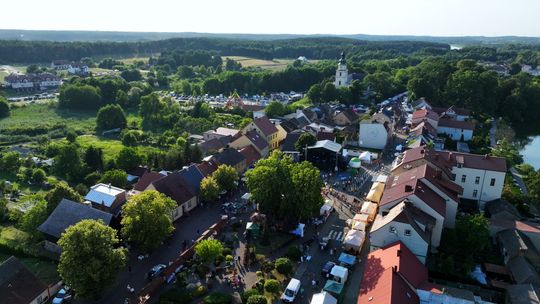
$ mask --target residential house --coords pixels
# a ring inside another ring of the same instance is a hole
[[[196,164],[192,164],[192,165],[184,167],[182,170],[178,171],[180,175],[184,180],[190,189],[191,192],[195,193],[197,197],[197,202],[199,197],[200,191],[200,184],[201,182],[204,177],[200,170],[198,168]]]
[[[112,217],[110,213],[91,207],[82,203],[76,202],[67,199],[63,199],[49,216],[37,229],[39,231],[46,235],[45,248],[53,252],[61,253],[61,249],[56,244],[56,243],[66,229],[71,226],[74,225],[83,220],[89,219],[96,220],[101,220],[106,225],[110,224]]]
[[[214,155],[213,158],[219,165],[227,165],[231,166],[236,169],[239,174],[243,173],[247,167],[246,158],[239,152],[235,149],[231,148],[227,148],[219,153]]]
[[[177,204],[177,208],[172,212],[171,216],[174,221],[178,219],[184,215],[184,213],[188,212],[197,206],[197,196],[192,189],[186,180],[179,171],[176,171],[160,179],[149,184],[145,190],[155,190],[165,195],[174,200]]]
[[[538,286],[529,283],[527,284],[521,284],[511,285],[506,288],[506,299],[505,304],[540,304],[540,290]]]
[[[228,145],[232,138],[231,136],[226,136],[224,137],[216,138],[212,138],[208,140],[198,143],[197,145],[203,154],[207,155],[218,151],[224,148]]]
[[[437,131],[438,134],[444,134],[448,136],[455,141],[468,141],[472,140],[473,135],[475,127],[474,122],[470,121],[463,121],[444,118],[440,118],[438,122]]]
[[[269,145],[265,138],[260,135],[255,130],[251,130],[244,133],[239,133],[233,137],[230,143],[229,142],[229,147],[237,149],[241,149],[248,146],[253,146],[262,157],[267,157],[269,154]]]
[[[421,109],[413,112],[412,119],[412,125],[415,126],[424,121],[427,121],[433,127],[436,129],[438,128],[439,116],[437,113],[431,110],[427,109]]]
[[[57,70],[65,70],[69,69],[70,65],[70,61],[66,60],[55,60],[51,62],[51,68]]]
[[[364,148],[379,149],[381,150],[385,148],[388,142],[390,136],[389,135],[388,124],[382,121],[372,117],[371,119],[364,120],[360,121],[359,128],[359,146]]]
[[[437,137],[437,131],[429,122],[423,121],[408,132],[406,147],[409,149],[427,145],[433,145],[435,150],[440,150],[444,149],[444,140]]]
[[[537,267],[540,268],[540,224],[531,222],[515,220],[495,219],[490,219],[490,235],[495,238],[500,245],[501,250],[506,263],[511,259],[517,256],[524,256]]]
[[[424,146],[405,151],[402,156],[397,158],[392,172],[397,175],[407,170],[426,164],[444,173],[443,177],[447,178],[463,188],[463,192],[459,197],[478,201],[481,209],[483,210],[485,203],[493,200],[500,199],[501,197],[505,176],[507,170],[505,158],[486,155],[481,155],[458,152],[444,151],[435,151]]]
[[[251,145],[249,145],[239,150],[239,151],[246,159],[246,165],[248,168],[253,166],[258,160],[262,158],[260,153]]]
[[[5,77],[4,81],[6,87],[19,91],[41,90],[45,90],[51,88],[58,88],[62,83],[62,79],[50,73],[28,74],[25,75],[13,73]]]
[[[48,286],[42,281],[14,256],[12,256],[0,264],[0,302],[8,304],[37,304],[46,303],[50,296],[49,293]]]
[[[487,217],[488,217],[492,220],[503,220],[514,221],[523,218],[515,206],[504,200],[500,199],[492,201],[486,203],[485,209],[485,213]]]
[[[351,109],[352,108],[348,108],[343,110],[338,110],[334,112],[333,121],[336,124],[340,126],[345,126],[350,125],[356,122],[359,118],[358,114]]]
[[[538,272],[524,256],[519,255],[511,259],[510,259],[506,265],[512,276],[513,281],[517,284],[532,284],[540,287],[540,276]]]
[[[83,75],[88,74],[90,70],[87,64],[80,62],[72,62],[69,66],[67,70],[69,74],[76,75]]]
[[[217,139],[225,137],[233,137],[239,133],[241,131],[234,129],[222,127],[219,127],[215,130],[210,130],[203,133],[203,137],[205,141],[207,141],[213,139]]]
[[[435,225],[435,219],[428,214],[415,207],[409,201],[403,201],[391,209],[388,214],[384,216],[378,215],[374,222],[370,232],[370,252],[386,246],[399,240],[406,245],[421,262],[425,264],[432,236],[431,235],[432,230]]]
[[[411,106],[412,106],[414,110],[426,109],[431,110],[432,108],[432,107],[427,100],[423,97],[422,97],[412,102]]]
[[[452,120],[463,121],[469,120],[471,117],[471,111],[463,108],[460,108],[452,106],[448,108],[442,107],[433,107],[432,110],[438,114],[442,118],[447,118]]]
[[[85,200],[90,202],[93,208],[99,209],[109,213],[116,217],[119,215],[122,206],[126,201],[126,190],[110,185],[100,183],[91,187],[89,191],[85,197]]]
[[[134,189],[134,194],[139,193],[143,191],[153,182],[165,177],[166,176],[157,172],[150,171],[145,173],[144,174],[137,182],[134,186],[133,191]]]
[[[278,129],[276,127],[267,117],[261,117],[255,119],[244,128],[242,132],[246,133],[249,131],[254,130],[267,141],[271,151],[279,147]]]
[[[208,159],[204,160],[198,164],[197,163],[197,167],[204,177],[206,177],[210,176],[213,172],[217,170],[218,166],[218,164],[211,158],[213,157],[208,157]]]

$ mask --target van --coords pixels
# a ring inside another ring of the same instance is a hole
[[[288,284],[286,288],[281,297],[281,300],[286,303],[290,303],[294,301],[301,287],[301,283],[298,279],[292,278],[290,282]]]

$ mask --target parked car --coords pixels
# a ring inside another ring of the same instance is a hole
[[[64,286],[63,288],[59,290],[55,297],[52,301],[52,304],[61,304],[70,302],[72,299],[71,289],[67,286]]]
[[[327,261],[329,262],[326,262],[321,271],[321,275],[324,276],[325,276],[330,273],[332,269],[332,268],[337,264],[331,261]]]
[[[159,265],[155,265],[147,274],[147,279],[150,280],[160,275],[162,272],[166,267],[166,265],[162,264],[157,264]]]
[[[281,297],[281,300],[286,303],[290,303],[294,301],[301,287],[301,283],[298,279],[292,278],[290,282],[288,284],[286,288]]]

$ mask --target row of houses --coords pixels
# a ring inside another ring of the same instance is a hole
[[[55,70],[61,71],[63,70],[68,71],[69,74],[79,75],[83,75],[89,73],[89,67],[88,65],[84,63],[79,61],[79,62],[64,60],[55,60],[51,62],[51,66],[50,67]]]
[[[62,79],[54,74],[48,73],[40,73],[36,74],[30,73],[25,75],[13,73],[5,77],[4,82],[4,87],[19,91],[45,90],[59,87],[62,83]]]

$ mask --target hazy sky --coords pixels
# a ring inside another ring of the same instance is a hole
[[[472,35],[499,36],[504,35],[540,36],[540,0],[344,0],[340,1],[304,0],[149,0],[35,0],[15,1],[1,0],[0,28],[10,29],[79,30],[146,31],[177,32],[246,33],[343,34],[422,35],[455,36]]]

